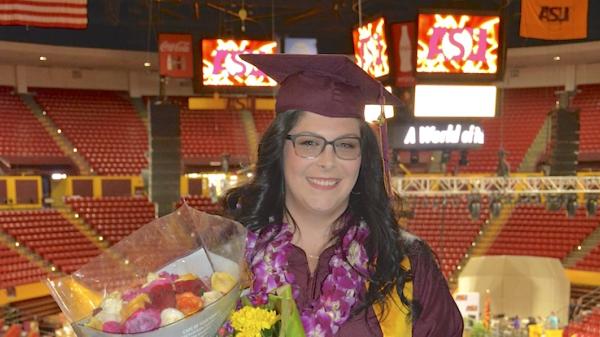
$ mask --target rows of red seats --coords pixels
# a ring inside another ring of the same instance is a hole
[[[580,108],[580,130],[579,161],[596,161],[600,160],[600,133],[597,132],[600,127],[600,84],[594,84],[592,85],[582,85],[577,87],[578,91],[573,100],[572,105],[576,108]]]
[[[575,268],[578,269],[592,271],[600,272],[600,246],[596,246],[593,250],[588,253],[583,259],[577,262]]]
[[[35,210],[31,211],[0,211],[0,228],[19,242],[52,263],[63,272],[70,273],[76,270],[90,259],[100,253],[99,249],[85,236],[80,232],[65,218],[57,210]]]
[[[84,198],[76,197],[67,199],[67,203],[85,222],[91,226],[106,240],[112,244],[116,243],[155,218],[155,206],[145,197],[116,197],[94,198]]]
[[[97,173],[103,175],[139,175],[142,169],[148,166],[145,155],[148,149],[148,140],[146,127],[130,102],[126,99],[124,94],[108,91],[77,90],[65,89],[34,89],[38,103],[45,109],[46,113]]]
[[[468,165],[456,168],[460,172],[495,172],[498,165],[498,149],[503,148],[506,153],[506,157],[512,172],[517,170],[530,146],[541,128],[546,117],[556,104],[555,91],[560,89],[556,87],[548,87],[544,88],[531,88],[503,89],[503,101],[499,112],[496,118],[482,120],[482,126],[485,132],[485,144],[478,149],[468,151]],[[454,152],[448,168],[452,171],[458,164],[459,154]]]
[[[447,166],[448,172],[464,172],[468,173],[483,172],[495,172],[498,164],[498,152],[502,147],[506,154],[506,158],[513,172],[517,170],[529,148],[543,124],[547,115],[556,105],[555,91],[560,88],[554,87],[546,87],[542,88],[527,88],[503,89],[501,108],[497,117],[480,120],[485,133],[485,144],[479,148],[468,151],[468,165],[460,166],[458,162],[460,157],[458,151],[453,151]],[[399,157],[401,163],[409,164],[409,151],[401,151]],[[429,154],[419,157],[420,163],[429,163]]]
[[[177,203],[176,207],[179,207],[185,202],[190,206],[201,211],[209,213],[220,213],[222,209],[218,203],[213,203],[211,199],[207,197],[204,197],[196,195],[190,195],[185,197],[184,197]]]
[[[0,259],[3,263],[0,263],[0,289],[4,289],[8,287],[29,283],[38,282],[47,276],[48,272],[44,270],[34,263],[14,250],[12,250],[0,242]]]
[[[0,86],[0,119],[2,123],[0,130],[0,156],[7,157],[21,157],[32,158],[57,157],[64,158],[65,154],[61,150],[31,111],[24,103],[19,96],[13,93],[11,87]]]
[[[577,322],[571,322],[564,330],[563,336],[568,337],[574,336],[579,337],[600,337],[600,307],[597,307],[592,310],[592,312],[584,317],[581,321]]]
[[[408,221],[407,228],[412,232],[426,241],[431,247],[441,263],[442,271],[447,278],[453,273],[475,240],[481,228],[488,217],[487,208],[482,206],[478,219],[472,219],[468,207],[468,200],[464,198],[453,198],[445,201],[440,198],[427,198],[423,197],[412,200],[414,217]]]
[[[253,116],[256,129],[260,139],[264,133],[273,120],[274,116],[274,111],[270,110],[255,110],[257,111],[253,111]]]
[[[187,104],[187,99],[173,99],[173,102],[180,106],[181,148],[182,157],[186,159],[196,159],[200,158],[212,160],[219,160],[222,156],[227,154],[234,158],[247,162],[248,160],[248,151],[245,132],[243,126],[239,113],[235,111],[211,110],[189,110]]]
[[[552,257],[562,259],[578,246],[598,225],[598,219],[587,217],[584,209],[578,209],[574,217],[569,218],[564,211],[548,211],[544,205],[532,204],[519,204],[515,208],[487,253],[491,255],[524,255]]]

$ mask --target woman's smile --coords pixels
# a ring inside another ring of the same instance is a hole
[[[342,179],[332,178],[325,178],[311,177],[307,177],[307,180],[311,187],[321,190],[330,190],[334,189],[338,185],[341,180]]]

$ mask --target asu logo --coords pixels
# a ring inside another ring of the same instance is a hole
[[[493,75],[497,73],[498,68],[500,21],[500,17],[496,15],[472,15],[438,14],[421,13],[418,18],[417,61],[416,72],[421,73],[487,74]]]
[[[540,21],[553,22],[564,22],[569,21],[569,16],[570,8],[566,6],[564,7],[541,6],[539,11],[538,17]]]
[[[483,29],[464,28],[452,29],[440,27],[435,27],[429,44],[429,48],[428,59],[436,59],[440,53],[444,55],[445,59],[450,60],[468,60],[486,62],[486,51],[488,47],[487,38],[487,31]]]

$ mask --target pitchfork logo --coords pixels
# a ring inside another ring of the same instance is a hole
[[[498,66],[498,57],[500,21],[498,16],[445,15],[440,14],[419,14],[418,26],[417,73],[455,73],[460,74],[465,73],[496,74]]]

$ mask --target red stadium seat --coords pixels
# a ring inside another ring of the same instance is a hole
[[[148,139],[146,127],[131,103],[119,92],[63,89],[39,89],[32,89],[37,92],[36,100],[45,108],[49,116],[58,127],[62,129],[64,136],[69,139],[96,172],[102,175],[139,175],[142,169],[148,166],[145,154],[148,149]]]
[[[482,208],[480,216],[478,220],[472,220],[468,211],[466,199],[448,201],[442,212],[441,199],[437,198],[415,198],[413,207],[415,217],[408,220],[408,229],[426,241],[432,248],[436,255],[440,260],[442,271],[447,278],[453,273],[475,239],[485,220],[488,216],[486,208]]]
[[[0,128],[0,157],[4,157],[6,161],[17,163],[34,159],[45,160],[50,162],[57,158],[62,162],[66,161],[66,156],[54,141],[51,136],[44,128],[31,111],[25,104],[18,95],[14,94],[11,87],[0,86],[0,119],[2,122],[2,128]]]
[[[10,222],[0,222],[0,229],[12,236],[18,241],[54,265],[63,272],[69,272],[77,269],[92,257],[100,254],[100,250],[56,210],[33,210],[31,211],[0,211],[0,219],[10,219]],[[60,257],[65,255],[78,258],[77,264],[64,264]],[[36,281],[44,277],[47,273],[40,269],[37,274],[28,276],[26,280],[31,281],[33,276],[40,276]],[[12,286],[16,282],[25,282],[17,278],[12,280]],[[0,276],[2,268],[4,262],[0,268]]]
[[[592,232],[596,225],[597,220],[587,217],[583,209],[579,209],[574,218],[567,218],[565,212],[552,212],[547,210],[544,205],[518,204],[515,208],[493,244],[487,254],[492,255],[527,255],[552,257],[562,259],[568,255],[580,242]]]
[[[153,204],[144,197],[106,197],[93,199],[87,198],[83,201],[78,198],[68,198],[67,203],[73,210],[81,216],[86,223],[90,225],[101,235],[112,244],[116,243],[131,233],[147,223],[151,222],[155,217],[155,209]]]

